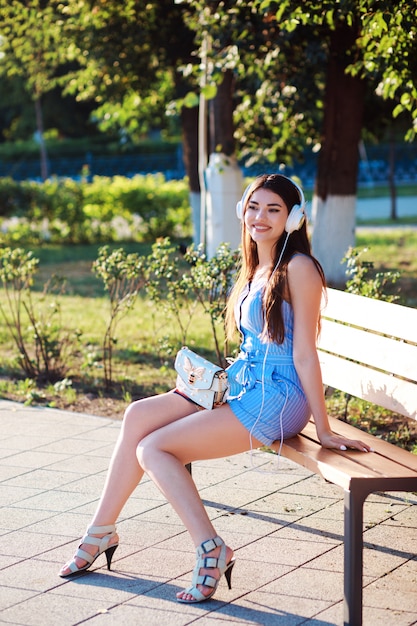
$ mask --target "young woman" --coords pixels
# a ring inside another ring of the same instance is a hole
[[[175,391],[134,402],[127,408],[119,437],[111,461],[104,489],[93,519],[73,559],[61,569],[60,576],[68,577],[88,569],[100,554],[106,553],[108,568],[119,540],[115,523],[126,501],[146,472],[171,504],[185,525],[196,548],[197,559],[191,586],[177,594],[178,601],[185,603],[201,602],[212,597],[224,573],[230,589],[232,568],[235,562],[233,551],[217,534],[206,512],[186,464],[195,461],[229,456],[294,436],[303,429],[312,413],[321,444],[328,448],[354,448],[368,453],[369,447],[359,440],[351,440],[331,433],[326,411],[316,344],[325,279],[319,263],[311,254],[306,228],[303,192],[293,181],[281,174],[259,176],[246,191],[238,207],[242,223],[242,267],[228,304],[227,321],[230,334],[237,325],[242,337],[240,354],[228,370],[231,385],[229,398],[225,404],[212,410],[203,410]]]

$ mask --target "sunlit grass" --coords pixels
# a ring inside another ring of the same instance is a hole
[[[370,230],[365,229],[358,232],[356,238],[356,246],[360,248],[368,248],[362,259],[373,262],[375,270],[379,271],[383,270],[390,271],[396,270],[400,272],[400,278],[395,288],[399,292],[402,304],[417,307],[417,230],[408,229]]]
[[[80,348],[67,374],[70,384],[39,386],[24,376],[18,365],[16,348],[4,320],[0,318],[0,395],[23,402],[53,406],[70,407],[81,394],[93,396],[104,403],[111,398],[115,417],[121,417],[125,407],[131,400],[166,391],[174,386],[176,376],[173,366],[176,351],[183,344],[178,322],[166,306],[158,308],[142,293],[117,327],[114,349],[113,372],[114,387],[105,391],[101,354],[103,339],[110,313],[109,301],[101,282],[92,272],[92,263],[97,258],[99,246],[80,246],[66,247],[56,246],[32,251],[40,260],[34,297],[40,301],[44,284],[54,273],[66,279],[66,294],[59,297],[62,325],[73,330],[75,342],[76,330],[81,332]],[[405,304],[417,307],[417,231],[410,229],[364,229],[357,230],[356,247],[369,249],[361,258],[373,263],[375,270],[399,270],[402,275],[398,284]],[[188,346],[214,360],[215,354],[209,319],[199,306],[191,318],[186,339]],[[407,425],[402,424],[393,425],[389,436],[393,442],[414,449],[415,433],[407,433]],[[371,412],[361,425],[378,433],[392,419],[377,411]],[[147,255],[151,248],[134,244],[124,247],[127,251]],[[343,407],[334,402],[334,398],[329,402],[332,415],[343,415]],[[355,421],[356,403],[351,404]],[[0,299],[4,302],[4,294],[0,289]]]

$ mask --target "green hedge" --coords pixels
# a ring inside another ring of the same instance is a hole
[[[0,243],[4,245],[38,245],[44,242],[59,243],[108,243],[116,241],[153,241],[159,237],[189,237],[191,233],[191,210],[189,204],[188,186],[186,181],[168,181],[160,174],[127,178],[119,176],[111,178],[95,177],[91,183],[74,181],[70,179],[51,179],[43,183],[14,181],[8,178],[0,179]]]
[[[84,156],[88,153],[100,156],[115,156],[119,154],[146,154],[171,153],[175,155],[177,150],[181,143],[178,139],[166,140],[159,139],[151,140],[144,140],[136,144],[131,143],[121,144],[120,138],[100,134],[96,136],[77,139],[64,139],[58,138],[46,139],[45,143],[49,157],[65,157]],[[6,142],[0,143],[0,160],[13,161],[30,158],[39,158],[39,144],[33,140]]]

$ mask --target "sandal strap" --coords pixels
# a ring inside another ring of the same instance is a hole
[[[114,524],[110,526],[90,526],[81,540],[79,545],[79,549],[76,556],[80,557],[89,562],[91,561],[84,555],[92,556],[81,549],[81,545],[85,544],[98,547],[100,553],[106,550],[109,544],[110,540],[114,537],[116,528]],[[96,537],[92,534],[102,534],[105,533],[103,537]]]
[[[206,558],[202,559],[203,564],[201,567],[210,569],[211,568],[218,568],[218,563],[219,559],[215,557],[204,557]]]
[[[92,525],[87,528],[86,535],[93,534],[93,535],[98,534],[116,533],[116,527],[113,523],[112,525],[100,526],[96,526]]]
[[[200,590],[194,586],[192,586],[184,590],[184,593],[187,594],[191,595],[194,599],[194,601],[200,602],[205,600],[208,598],[202,594]]]
[[[217,547],[221,547],[219,546],[225,545],[222,539],[218,536],[217,536],[213,538],[205,541],[198,546],[196,550],[197,554],[198,557],[203,556],[202,555],[212,551]]]
[[[92,563],[95,559],[97,555],[92,555],[89,553],[80,548],[79,547],[73,558],[73,561],[70,566],[74,563],[74,559],[76,558],[80,558],[84,560],[91,565]]]
[[[201,575],[197,577],[197,581],[196,584],[198,584],[213,588],[217,587],[219,581],[220,580],[208,575]]]

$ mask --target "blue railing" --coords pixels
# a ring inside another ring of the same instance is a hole
[[[65,177],[80,179],[84,176],[107,176],[111,177],[117,175],[131,177],[137,174],[163,173],[166,179],[182,179],[185,175],[181,148],[171,153],[134,154],[114,156],[96,156],[88,153],[84,156],[70,157],[55,157],[48,160],[49,176]],[[358,176],[359,184],[368,185],[387,182],[389,177],[389,154],[388,145],[367,148],[365,156],[360,162]],[[400,144],[396,150],[395,165],[395,179],[397,183],[417,182],[417,147],[413,144]],[[16,180],[40,180],[40,160],[33,158],[16,161],[0,161],[0,177],[10,177]],[[282,172],[289,176],[296,175],[303,181],[303,185],[308,188],[313,186],[316,173],[317,155],[308,154],[303,162],[292,167],[286,167]],[[248,168],[243,167],[244,175],[249,176],[274,169],[270,162],[263,164],[258,164]]]

